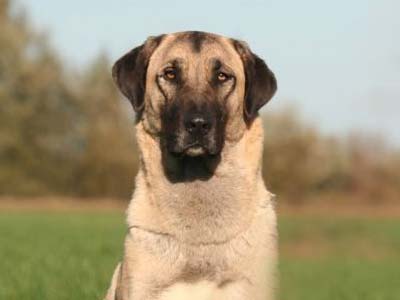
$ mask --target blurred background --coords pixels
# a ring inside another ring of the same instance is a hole
[[[0,299],[102,299],[114,267],[121,256],[125,229],[123,212],[132,194],[138,159],[134,136],[134,115],[129,103],[121,97],[114,85],[110,73],[112,62],[151,35],[184,30],[201,30],[215,32],[247,41],[255,52],[265,59],[277,76],[279,87],[277,95],[262,111],[265,127],[264,176],[267,188],[277,195],[280,238],[280,299],[364,299],[399,299],[400,289],[400,41],[400,3],[394,0],[372,1],[301,1],[204,1],[199,4],[175,0],[149,3],[129,1],[100,2],[96,1],[0,0]]]

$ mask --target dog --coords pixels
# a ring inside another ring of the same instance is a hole
[[[136,134],[140,157],[140,164],[134,194],[127,211],[128,232],[124,244],[124,256],[114,273],[105,300],[266,300],[273,299],[276,284],[277,234],[273,196],[265,187],[261,173],[261,163],[263,148],[263,126],[257,111],[273,97],[277,87],[275,76],[262,59],[252,52],[244,42],[214,34],[195,31],[189,31],[151,37],[119,59],[113,66],[112,74],[118,88],[131,103],[136,113]]]

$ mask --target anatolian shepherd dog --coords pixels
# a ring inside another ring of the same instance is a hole
[[[272,98],[277,87],[274,75],[263,60],[253,53],[244,42],[212,34],[193,31],[151,37],[142,45],[130,51],[116,62],[113,68],[113,77],[121,92],[130,100],[137,115],[136,126],[137,141],[140,153],[140,165],[134,195],[127,212],[128,229],[123,260],[116,268],[106,299],[111,300],[268,300],[273,298],[275,265],[277,260],[277,242],[276,219],[271,193],[265,188],[261,173],[261,163],[263,147],[263,127],[257,111]]]

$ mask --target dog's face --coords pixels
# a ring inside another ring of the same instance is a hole
[[[212,34],[200,32],[184,32],[150,38],[142,45],[134,49],[117,61],[113,68],[113,76],[122,93],[130,100],[137,114],[138,121],[142,122],[149,133],[160,136],[166,151],[176,156],[215,156],[221,152],[226,139],[235,140],[248,128],[262,106],[270,100],[276,89],[276,81],[273,74],[259,57],[252,53],[244,43]]]

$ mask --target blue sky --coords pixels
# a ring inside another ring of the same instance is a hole
[[[25,8],[37,27],[48,32],[53,45],[71,65],[78,66],[87,64],[101,51],[106,51],[113,61],[128,50],[144,41],[147,36],[182,30],[204,30],[246,40],[254,51],[266,60],[278,78],[279,90],[275,98],[264,110],[274,110],[287,105],[295,105],[304,118],[326,132],[342,133],[351,130],[359,130],[382,134],[395,144],[400,145],[400,16],[400,1],[395,0],[307,1],[260,1],[219,1],[215,0],[191,1],[131,1],[125,0],[117,1],[71,0],[67,1],[35,0],[19,0],[19,4]]]

